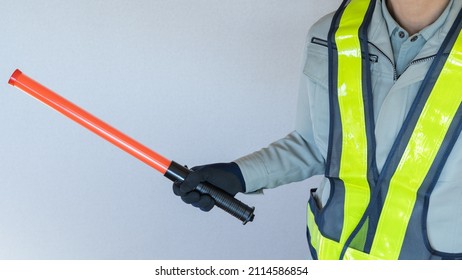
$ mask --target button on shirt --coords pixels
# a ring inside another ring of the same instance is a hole
[[[387,24],[394,55],[394,62],[396,71],[399,77],[404,72],[423,47],[429,38],[431,38],[442,26],[446,20],[453,2],[453,0],[451,0],[446,8],[437,20],[416,34],[408,34],[408,32],[399,25],[391,15],[387,7],[385,0],[382,0],[382,10],[383,16]]]

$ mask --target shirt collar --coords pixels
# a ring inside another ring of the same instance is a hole
[[[419,32],[418,33],[427,41],[442,27],[448,16],[452,5],[454,0],[450,0],[449,4],[447,6],[443,12],[437,20]],[[395,20],[391,15],[386,4],[387,0],[382,0],[382,12],[388,27],[389,36],[392,36],[396,31],[401,29],[404,30]],[[414,35],[413,33],[408,35]]]

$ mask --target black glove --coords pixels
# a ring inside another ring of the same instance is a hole
[[[180,196],[185,203],[190,204],[201,209],[203,211],[210,211],[216,203],[209,195],[198,193],[200,192],[194,190],[199,183],[207,182],[225,191],[234,197],[239,192],[245,192],[245,182],[240,169],[236,163],[232,162],[230,163],[219,163],[193,167],[191,172],[182,183],[173,183],[173,191],[175,195]]]

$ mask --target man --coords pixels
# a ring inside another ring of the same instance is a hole
[[[195,168],[182,184],[173,186],[174,193],[187,202],[208,212],[214,205],[212,198],[192,190],[200,182],[207,181],[234,195],[239,192],[254,192],[275,187],[321,174],[325,176],[320,187],[312,191],[307,213],[307,235],[312,256],[321,259],[462,259],[462,213],[459,206],[462,196],[461,179],[457,176],[462,170],[462,142],[459,137],[462,126],[461,92],[462,38],[459,34],[462,26],[462,0],[352,0],[343,2],[337,13],[325,16],[312,27],[308,36],[305,61],[299,98],[296,130],[268,147],[229,163],[213,164]]]

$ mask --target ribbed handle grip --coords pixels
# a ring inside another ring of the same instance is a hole
[[[253,221],[254,217],[254,212],[255,208],[247,205],[240,201],[223,190],[211,184],[205,183],[201,183],[194,189],[202,194],[206,194],[212,197],[215,201],[215,205],[222,209],[233,216],[242,221],[244,225],[249,221]],[[164,176],[175,182],[182,182],[191,171],[187,168],[179,164],[174,161],[172,161],[167,171]]]
[[[202,194],[206,194],[211,196],[215,201],[216,206],[217,206],[238,219],[242,221],[244,225],[249,221],[253,221],[254,217],[254,213],[255,208],[247,205],[237,199],[216,186],[206,183],[202,183],[197,186],[195,190],[199,191]]]

